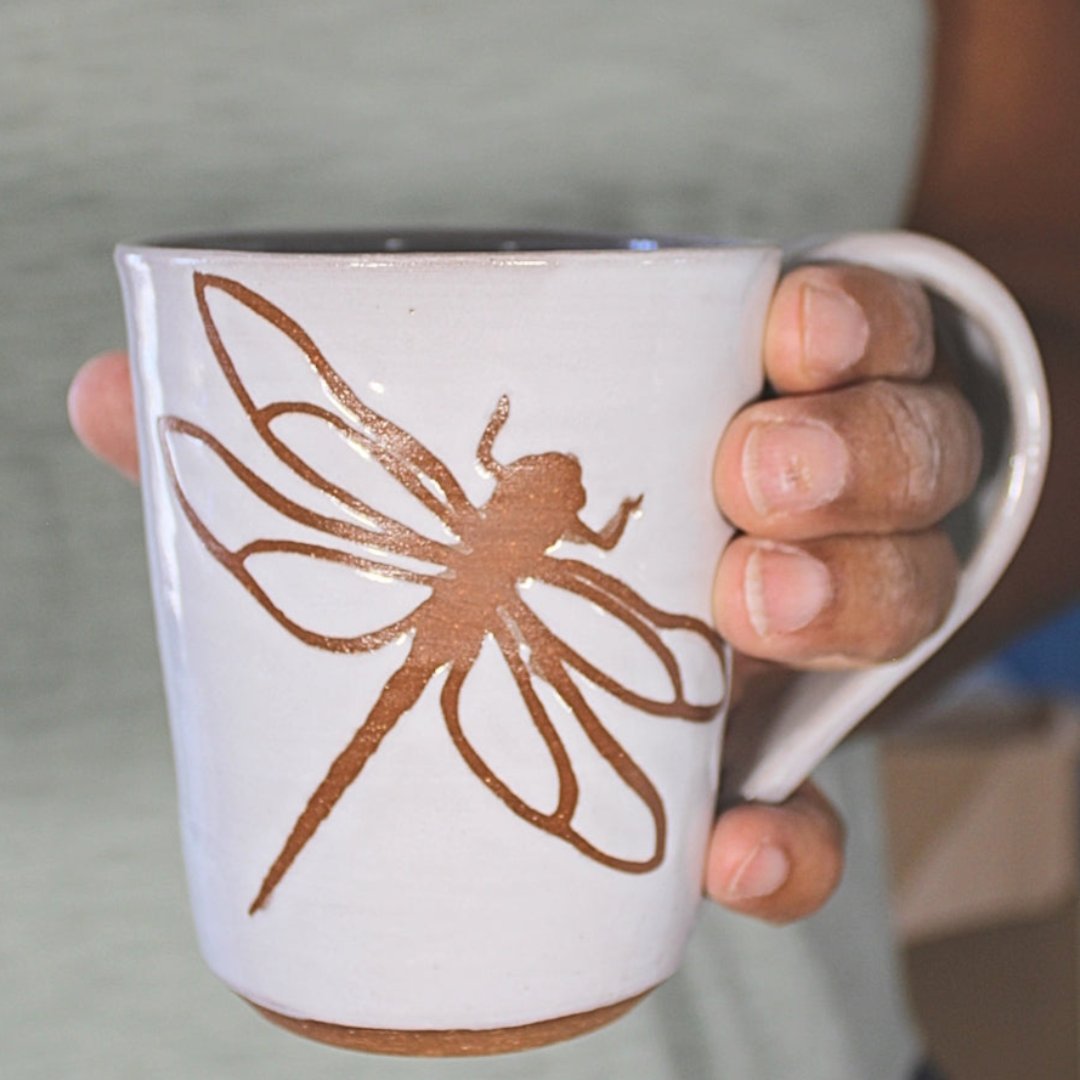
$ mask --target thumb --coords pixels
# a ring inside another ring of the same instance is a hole
[[[75,375],[68,392],[67,404],[69,419],[73,430],[87,450],[104,461],[132,481],[138,481],[138,462],[132,390],[126,354],[115,351],[102,354],[86,362]]]

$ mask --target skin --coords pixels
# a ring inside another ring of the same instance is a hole
[[[797,268],[782,280],[772,302],[765,336],[765,371],[778,397],[749,406],[723,435],[714,469],[718,504],[743,532],[720,557],[714,594],[717,628],[743,655],[735,684],[743,706],[767,697],[792,669],[848,668],[903,654],[939,624],[956,584],[956,559],[936,525],[971,489],[981,458],[979,427],[971,409],[935,366],[930,306],[918,287],[875,271],[839,266]],[[957,243],[995,270],[1025,304],[1043,348],[1054,403],[1080,402],[1080,323],[1074,298],[1080,294],[1080,169],[1080,11],[1071,0],[941,0],[935,90],[922,168],[910,215],[911,226]],[[704,884],[710,897],[731,909],[778,924],[818,911],[841,880],[844,825],[819,791],[809,782],[782,806],[739,804],[717,817]],[[1046,497],[1028,540],[1004,582],[967,628],[870,720],[882,725],[964,665],[1077,595],[1080,561],[1061,559],[1059,552],[1080,550],[1080,515],[1068,512],[1080,477],[1079,425],[1059,424]],[[86,363],[70,385],[70,423],[86,448],[133,481],[138,477],[131,394],[124,353],[110,351]],[[893,615],[884,627],[879,616],[883,601]]]

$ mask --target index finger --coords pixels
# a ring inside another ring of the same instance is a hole
[[[866,267],[838,264],[800,266],[784,276],[774,294],[767,321],[764,346],[765,373],[773,386],[784,394],[821,391],[872,378],[921,379],[929,375],[934,362],[933,323],[929,300],[924,290],[915,282]]]

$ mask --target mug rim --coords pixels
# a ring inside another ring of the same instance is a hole
[[[616,257],[685,255],[746,248],[763,249],[778,246],[765,241],[698,234],[674,235],[646,232],[629,232],[571,229],[476,227],[408,227],[384,228],[256,229],[176,235],[117,245],[116,255],[135,253],[204,258],[218,256],[261,258],[383,260],[399,261],[440,259],[527,260],[533,258],[595,256]]]

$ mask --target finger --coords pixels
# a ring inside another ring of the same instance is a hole
[[[952,602],[958,575],[958,560],[946,535],[937,531],[882,537],[835,537],[791,546],[744,536],[729,544],[720,561],[714,591],[714,617],[718,631],[738,652],[795,667],[848,668],[902,657],[940,625]]]
[[[905,384],[878,380],[827,393],[776,399],[748,406],[731,422],[720,443],[714,475],[717,498],[724,514],[742,531],[779,540],[803,539],[842,533],[886,533],[931,527],[972,492],[981,464],[982,442],[975,412],[955,388],[941,384]]]
[[[746,803],[725,811],[716,822],[710,842],[706,866],[706,893],[715,901],[732,910],[776,923],[784,923],[813,914],[828,900],[841,880],[844,861],[844,827],[834,809],[814,785],[808,782],[782,805]]]
[[[138,461],[131,382],[126,355],[121,352],[109,352],[98,356],[85,363],[76,374],[70,386],[67,401],[69,419],[75,433],[86,448],[132,481],[138,482]]]
[[[770,307],[764,343],[764,359],[767,378],[779,391],[800,393],[820,390],[870,378],[921,379],[929,374],[933,364],[933,321],[926,291],[913,282],[870,268],[838,264],[799,267],[786,275],[779,284]]]

